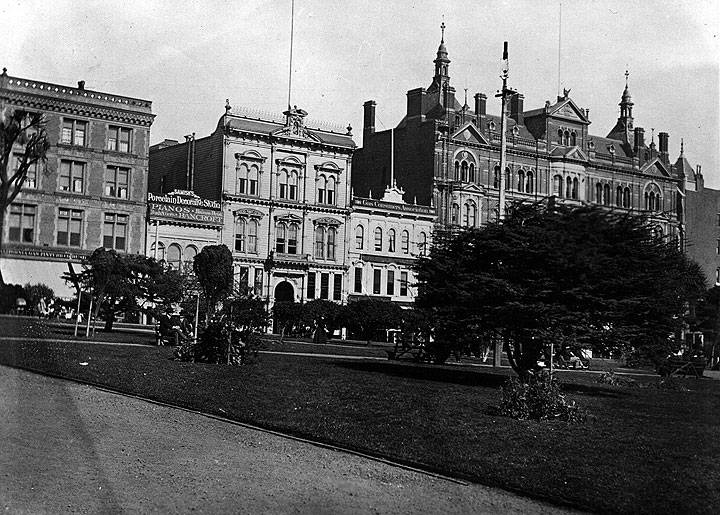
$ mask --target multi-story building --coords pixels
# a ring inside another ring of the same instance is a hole
[[[185,143],[166,142],[151,148],[149,192],[162,194],[178,189],[194,191],[200,198],[221,201],[223,221],[219,242],[228,246],[233,253],[236,282],[253,290],[271,303],[277,300],[303,301],[316,298],[344,301],[344,276],[348,266],[346,246],[349,219],[351,156],[355,148],[350,129],[312,128],[306,121],[307,112],[295,107],[285,111],[282,119],[263,113],[233,109],[228,105],[215,131],[205,138],[187,137]]]
[[[640,212],[648,216],[659,232],[682,237],[681,202],[684,179],[670,162],[667,133],[659,132],[657,147],[652,135],[650,145],[646,144],[644,130],[634,125],[633,103],[626,75],[625,88],[621,96],[618,122],[605,137],[590,133],[590,112],[576,104],[567,91],[554,102],[547,101],[541,108],[525,111],[523,94],[514,92],[508,97],[507,152],[504,182],[507,201],[537,199],[551,195],[570,203],[593,202],[613,209]],[[487,113],[485,93],[474,94],[474,108],[458,101],[450,81],[448,52],[443,37],[434,60],[435,72],[430,87],[408,90],[406,115],[395,128],[379,132],[375,130],[375,101],[364,103],[363,146],[354,154],[352,184],[356,195],[378,199],[393,176],[404,190],[404,201],[435,207],[439,224],[477,226],[497,218],[500,194],[501,118]]]
[[[142,253],[145,248],[145,221],[149,138],[150,128],[154,118],[149,101],[84,89],[84,81],[80,81],[76,88],[9,76],[4,68],[0,80],[0,102],[15,108],[44,113],[47,121],[47,136],[50,144],[46,162],[29,172],[21,192],[8,209],[3,235],[1,263],[4,280],[9,283],[45,283],[54,289],[57,296],[69,296],[73,293],[60,276],[69,269],[67,263],[80,263],[84,257],[100,246],[126,253]]]
[[[369,198],[353,197],[350,219],[351,233],[348,248],[350,270],[346,287],[349,301],[367,298],[380,298],[393,301],[403,306],[411,306],[416,295],[415,276],[412,266],[418,256],[427,255],[436,217],[434,208],[404,203],[402,189],[394,185],[387,188],[380,200]]]
[[[686,253],[701,266],[706,278],[708,286],[720,286],[720,191],[704,187],[704,179],[699,164],[694,170],[687,160],[681,147],[681,153],[675,165],[677,172],[685,177],[685,209],[684,218],[686,226]]]

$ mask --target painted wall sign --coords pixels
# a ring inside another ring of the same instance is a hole
[[[169,203],[148,201],[149,215],[151,219],[159,220],[165,220],[177,222],[188,222],[208,225],[223,226],[223,215],[221,211],[200,208],[195,206],[182,205]]]

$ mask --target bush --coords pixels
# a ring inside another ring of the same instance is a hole
[[[632,386],[636,383],[631,379],[627,379],[619,376],[612,370],[602,374],[596,379],[596,383],[614,386]]]
[[[526,384],[515,378],[510,378],[501,390],[502,394],[499,414],[521,420],[561,420],[572,423],[583,422],[586,418],[586,413],[572,401],[568,401],[560,390],[560,384],[554,376],[546,373],[531,376]]]
[[[184,342],[174,350],[174,356],[176,360],[181,361],[215,364],[227,364],[239,366],[254,360],[257,356],[260,343],[259,337],[250,332],[242,332],[234,329],[229,323],[222,321],[214,321],[209,324],[197,341],[188,340]]]

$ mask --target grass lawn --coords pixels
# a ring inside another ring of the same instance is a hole
[[[569,396],[590,411],[592,418],[585,424],[573,426],[558,422],[521,422],[491,414],[506,376],[481,369],[421,365],[384,361],[355,361],[264,354],[256,365],[240,368],[174,362],[171,348],[150,346],[126,347],[99,346],[82,342],[65,343],[28,341],[0,341],[0,363],[37,370],[207,412],[325,442],[346,446],[485,484],[494,485],[531,496],[592,511],[634,513],[712,513],[720,507],[720,439],[720,381],[687,379],[688,392],[594,385],[595,374],[561,374]],[[0,319],[0,329],[5,336],[26,332],[27,321],[5,318]],[[42,328],[28,333],[42,337]]]

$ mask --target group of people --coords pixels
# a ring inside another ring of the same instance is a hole
[[[162,344],[164,339],[173,345],[180,345],[185,342],[191,340],[194,336],[194,327],[189,317],[185,311],[177,312],[173,311],[169,311],[160,315],[157,329],[158,335],[158,344]]]

